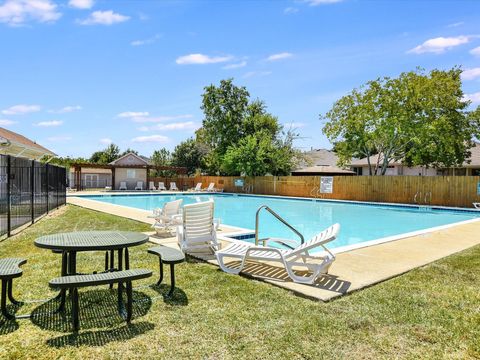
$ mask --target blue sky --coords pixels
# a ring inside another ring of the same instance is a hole
[[[88,156],[112,141],[124,149],[131,146],[147,156],[160,147],[172,148],[182,140],[192,136],[202,122],[201,95],[205,86],[233,76],[236,85],[246,85],[252,97],[264,100],[270,112],[278,117],[281,123],[296,126],[304,138],[295,144],[302,149],[331,147],[321,130],[319,114],[327,112],[335,100],[369,80],[381,76],[394,76],[417,67],[445,69],[457,65],[464,67],[464,93],[480,106],[480,1],[383,1],[337,0],[203,1],[133,0],[129,1],[85,0],[0,0],[0,125],[29,137],[63,156]]]

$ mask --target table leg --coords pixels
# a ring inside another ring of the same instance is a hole
[[[8,297],[11,303],[15,305],[18,305],[22,303],[20,302],[15,299],[14,299],[12,291],[13,280],[11,279],[9,280],[8,281],[8,292],[7,290]]]
[[[115,263],[115,256],[114,250],[110,250],[110,264],[109,269],[110,271],[114,271]],[[113,289],[113,284],[110,284],[109,287],[111,289]]]
[[[1,312],[5,318],[10,319],[10,320],[15,318],[16,317],[12,315],[7,312],[6,306],[6,302],[8,286],[9,281],[6,279],[2,279],[1,300],[0,298],[1,306]]]
[[[133,299],[132,288],[132,282],[130,281],[126,283],[127,301],[127,315],[126,319],[127,323],[130,323],[132,316],[132,303]]]
[[[125,248],[125,269],[128,270],[129,270],[129,252],[128,248]]]
[[[118,249],[118,269],[119,271],[123,270],[123,249]]]
[[[70,262],[69,255],[67,251],[63,251],[62,254],[62,259],[61,276],[65,276],[68,275],[69,271],[69,266]],[[62,289],[57,297],[58,298],[60,298],[60,304],[57,310],[57,312],[61,312],[63,311],[65,307],[66,295],[66,290]]]
[[[157,285],[158,287],[161,283],[163,279],[163,263],[161,258],[159,255],[159,263],[160,273],[160,277],[157,283]]]
[[[174,264],[170,264],[170,268],[171,286],[170,291],[169,291],[168,295],[170,298],[173,294],[175,286],[175,279],[174,268]]]

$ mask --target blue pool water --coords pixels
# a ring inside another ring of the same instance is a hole
[[[255,229],[255,212],[262,205],[268,205],[302,233],[307,240],[325,228],[337,222],[341,224],[341,231],[339,237],[330,247],[338,247],[356,244],[386,237],[458,222],[478,218],[480,214],[473,211],[451,211],[435,209],[431,210],[420,209],[415,207],[387,206],[356,203],[319,201],[285,198],[224,194],[183,194],[169,195],[156,194],[152,195],[115,195],[87,196],[93,200],[147,210],[163,206],[165,202],[171,201],[182,198],[185,204],[206,201],[212,198],[215,202],[215,216],[221,219],[221,223],[248,229]],[[266,212],[262,212],[260,226],[260,237],[278,237],[296,239],[295,235],[272,216]]]

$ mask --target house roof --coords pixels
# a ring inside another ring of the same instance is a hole
[[[468,150],[472,153],[469,159],[469,162],[465,161],[462,166],[465,167],[480,167],[480,143],[475,142],[474,146]],[[354,167],[359,166],[368,166],[367,156],[365,158],[353,160],[351,161],[350,166]],[[370,161],[371,165],[376,164],[379,155],[370,155]],[[402,165],[402,161],[400,160],[389,163],[389,165]]]
[[[127,159],[132,159],[130,164],[139,165],[149,165],[151,164],[150,159],[147,158],[143,156],[138,155],[132,152],[130,152],[113,161],[108,164],[111,165],[119,165],[123,162],[127,162]]]
[[[0,127],[0,140],[4,140],[3,152],[12,155],[16,155],[31,158],[39,158],[45,155],[56,156],[56,154],[44,147],[29,139],[24,136],[9,130]]]
[[[298,170],[292,171],[292,174],[306,173],[331,174],[354,174],[356,173],[352,171],[347,169],[343,169],[336,166],[326,165],[315,165],[317,166],[313,166],[304,168]]]

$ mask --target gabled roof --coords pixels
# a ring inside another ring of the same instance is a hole
[[[0,127],[0,138],[1,142],[5,143],[3,148],[3,152],[9,154],[13,155],[17,155],[30,158],[39,158],[45,155],[56,156],[56,154],[44,147],[29,139],[24,136],[9,130]]]
[[[150,163],[149,159],[142,156],[140,156],[132,152],[130,152],[113,161],[108,164],[111,165],[119,165],[123,162],[127,162],[127,160],[132,159],[131,163],[134,165],[150,165]]]

